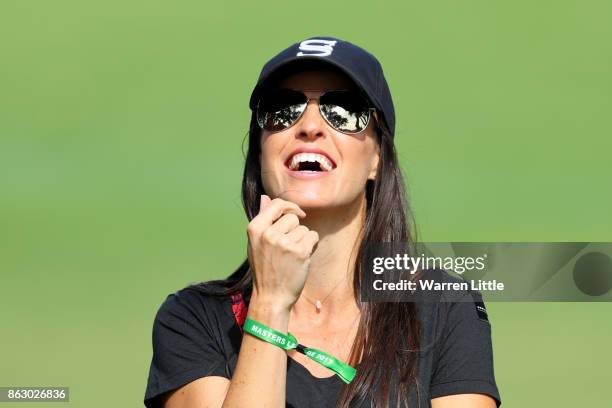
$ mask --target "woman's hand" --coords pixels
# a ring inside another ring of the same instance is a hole
[[[299,219],[306,216],[305,212],[294,203],[278,198],[272,200],[266,195],[262,195],[259,214],[252,219],[247,228],[248,240],[248,256],[253,275],[253,295],[260,302],[272,307],[288,311],[297,300],[304,286],[309,269],[310,257],[319,238],[318,233],[299,224]]]

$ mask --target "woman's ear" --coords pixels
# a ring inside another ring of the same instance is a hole
[[[376,143],[375,151],[371,161],[371,165],[370,172],[368,176],[369,181],[370,180],[375,180],[376,178],[380,156],[380,148],[378,143]]]

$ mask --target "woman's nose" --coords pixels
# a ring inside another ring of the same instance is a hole
[[[316,100],[310,100],[302,116],[299,120],[297,124],[298,135],[302,137],[314,138],[322,136],[325,129],[325,124],[324,120],[321,116],[319,109],[319,106]]]

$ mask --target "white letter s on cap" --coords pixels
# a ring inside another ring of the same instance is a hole
[[[329,56],[333,51],[333,46],[338,42],[334,40],[313,39],[309,39],[311,40],[306,40],[300,43],[299,48],[300,52],[297,53],[296,56]]]

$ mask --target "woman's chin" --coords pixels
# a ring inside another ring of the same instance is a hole
[[[309,190],[292,191],[290,190],[278,195],[279,198],[295,203],[301,208],[306,211],[306,209],[318,209],[328,207],[333,204],[332,198],[317,191]]]

